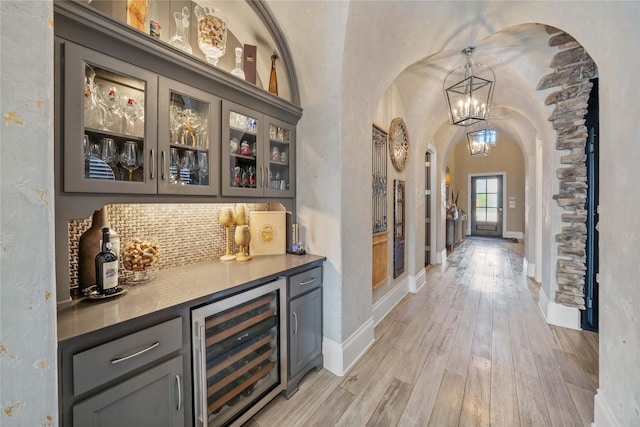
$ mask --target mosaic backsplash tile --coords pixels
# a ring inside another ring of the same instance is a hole
[[[156,265],[151,268],[151,272],[168,268],[198,263],[216,259],[226,252],[225,227],[219,224],[219,212],[222,207],[231,207],[235,208],[235,204],[113,204],[106,207],[111,228],[119,234],[121,246],[135,238],[152,241],[158,244],[160,251],[160,257]],[[69,268],[70,286],[73,295],[78,291],[78,245],[80,237],[91,225],[92,219],[90,215],[88,218],[73,220],[68,222],[70,263]],[[269,204],[246,204],[247,214],[252,211],[269,211]],[[238,248],[233,239],[233,225],[231,229],[230,249],[232,253],[236,253]],[[121,274],[125,277],[131,273],[121,269]]]

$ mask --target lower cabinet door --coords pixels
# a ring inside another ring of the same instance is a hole
[[[78,427],[179,427],[184,426],[183,380],[183,367],[182,356],[178,356],[165,362],[74,405],[73,410],[73,426]]]
[[[321,288],[318,288],[313,291],[305,295],[290,301],[289,354],[289,377],[293,377],[311,361],[322,352],[322,299]]]

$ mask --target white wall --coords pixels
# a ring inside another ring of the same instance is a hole
[[[0,426],[48,426],[57,424],[56,330],[53,234],[54,234],[53,147],[53,23],[52,3],[17,2],[3,1],[0,10],[1,48],[1,99],[3,121],[0,132],[0,192],[1,196],[0,219],[0,407]]]

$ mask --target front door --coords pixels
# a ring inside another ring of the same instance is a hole
[[[498,237],[502,237],[502,175],[496,175],[494,176],[480,176],[472,177],[471,182],[471,235]]]

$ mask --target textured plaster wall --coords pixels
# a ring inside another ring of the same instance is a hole
[[[51,3],[41,2],[4,1],[0,4],[1,94],[2,116],[0,156],[0,192],[1,196],[0,221],[0,356],[0,426],[51,426],[57,424],[56,331],[53,229],[53,16]]]

